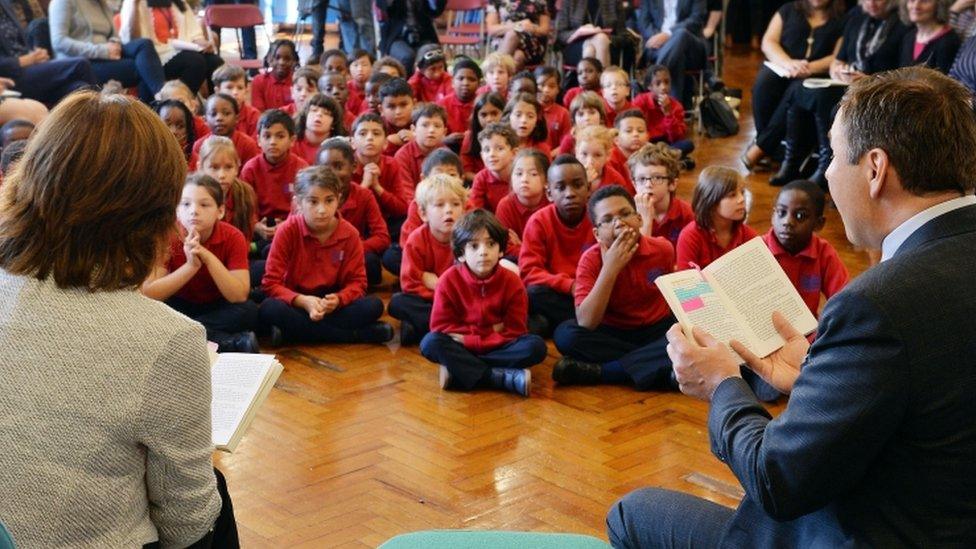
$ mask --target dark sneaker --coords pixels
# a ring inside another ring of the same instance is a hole
[[[529,370],[525,369],[503,368],[492,368],[490,373],[491,381],[491,387],[520,395],[524,397],[528,397],[530,392],[531,378],[531,374]]]
[[[391,325],[385,322],[375,322],[357,331],[359,338],[362,342],[369,343],[385,343],[391,341],[394,336],[394,331]]]
[[[284,341],[283,332],[278,326],[272,325],[270,329],[270,341],[272,347],[280,347]]]
[[[601,365],[579,361],[569,357],[563,356],[556,363],[553,368],[552,377],[554,381],[561,385],[598,385],[600,381]]]
[[[417,343],[416,331],[414,327],[410,322],[402,321],[400,325],[400,344],[403,346],[413,345]]]
[[[253,331],[247,331],[235,335],[233,338],[234,345],[236,352],[245,353],[259,353],[259,347],[256,335]]]
[[[539,336],[544,338],[550,336],[550,324],[545,316],[538,314],[533,314],[528,317],[527,322],[527,327],[528,333]]]

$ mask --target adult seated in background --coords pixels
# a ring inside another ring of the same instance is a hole
[[[976,6],[976,0],[955,0],[949,9],[949,24],[960,37],[964,41],[976,34],[976,12],[973,11]]]
[[[746,493],[736,511],[690,495],[658,489],[643,489],[629,494],[613,506],[606,521],[613,547],[662,547],[674,544],[704,547],[976,547],[976,399],[972,398],[976,377],[976,294],[959,290],[972,284],[972,257],[976,256],[976,124],[967,90],[953,80],[927,68],[910,67],[859,79],[847,91],[830,132],[835,157],[826,177],[850,241],[858,247],[882,249],[882,260],[826,302],[813,346],[779,314],[773,320],[787,345],[763,360],[734,343],[733,347],[756,373],[790,397],[784,411],[774,420],[740,376],[740,362],[726,347],[696,328],[694,345],[676,325],[669,332],[669,351],[682,392],[710,402],[708,423],[712,452],[732,469]],[[932,296],[927,306],[919,306],[919,296]]]
[[[0,515],[20,547],[186,547],[200,540],[203,547],[236,547],[236,527],[226,489],[212,465],[210,366],[203,326],[138,293],[171,235],[187,167],[181,150],[164,123],[149,108],[123,96],[81,92],[66,97],[39,128],[21,160],[0,189],[0,303],[0,376],[5,382],[0,398]],[[110,135],[119,146],[104,146],[91,137]]]
[[[640,3],[637,13],[639,28],[643,40],[644,52],[644,60],[649,63],[667,66],[672,76],[672,94],[682,100],[686,107],[690,105],[691,97],[686,95],[686,70],[695,70],[704,68],[706,61],[706,45],[702,32],[708,16],[705,0],[647,0]]]
[[[0,4],[4,4],[11,10],[22,29],[26,31],[30,48],[44,48],[53,56],[50,41],[50,33],[45,10],[37,0],[0,0]]]
[[[546,52],[550,30],[550,19],[547,0],[492,0],[487,3],[485,19],[488,34],[491,38],[491,50],[511,55],[515,61],[519,71],[526,66],[533,66],[541,64]]]
[[[375,4],[381,15],[380,30],[380,48],[383,55],[390,55],[403,64],[409,74],[414,71],[416,52],[421,45],[439,42],[433,20],[442,14],[447,4],[447,0],[376,0]]]
[[[960,81],[973,95],[976,102],[976,34],[965,41],[965,43],[960,47],[949,73],[950,76]]]
[[[626,27],[626,14],[622,12],[622,5],[614,0],[564,0],[556,16],[555,25],[557,45],[562,48],[564,65],[576,66],[583,57],[595,57],[605,66],[611,65],[611,58],[616,59],[621,52],[632,57],[634,50],[634,43]]]
[[[830,67],[829,78],[849,84],[867,75],[899,67],[899,54],[903,38],[909,28],[900,21],[897,0],[860,0],[860,6],[848,14],[840,49]],[[802,86],[794,89],[793,95],[785,100],[789,102],[787,113],[783,160],[779,172],[770,179],[770,185],[781,186],[801,177],[800,169],[812,145],[816,146],[818,154],[817,168],[809,179],[826,189],[825,172],[832,157],[828,133],[835,108],[846,90],[846,86],[832,86],[814,90]],[[814,123],[814,140],[810,140],[807,121],[812,116]]]
[[[772,18],[762,39],[762,50],[767,60],[785,72],[787,76],[780,76],[767,66],[763,65],[758,72],[753,87],[752,105],[757,140],[747,150],[741,161],[750,169],[763,157],[776,151],[785,133],[786,108],[782,100],[794,89],[801,86],[804,79],[817,75],[826,75],[838,49],[844,26],[844,15],[845,3],[841,0],[796,0],[782,6]]]
[[[119,32],[124,43],[139,38],[149,38],[153,43],[163,67],[165,78],[169,80],[178,78],[195,94],[199,92],[203,83],[208,82],[214,70],[223,63],[202,21],[198,19],[190,5],[183,0],[123,0],[121,11],[121,28]]]
[[[35,100],[0,96],[0,126],[14,119],[22,119],[27,120],[35,124],[39,124],[48,113],[47,108],[41,103]],[[13,88],[14,82],[8,78],[0,77],[0,95],[6,90]]]
[[[48,105],[52,105],[71,92],[97,83],[89,62],[83,58],[70,58],[51,60],[48,51],[41,47],[33,47],[29,36],[10,0],[0,0],[0,72],[0,77],[6,77],[13,81],[8,87],[21,93],[23,97],[36,100]],[[20,6],[22,14],[25,6]]]
[[[903,38],[899,60],[900,66],[924,65],[945,73],[949,72],[961,44],[961,39],[949,24],[949,9],[951,0],[901,0],[900,9],[902,20],[912,26]]]
[[[103,84],[110,80],[117,80],[125,87],[138,86],[140,100],[148,103],[153,102],[155,93],[159,91],[165,82],[165,74],[152,41],[147,38],[135,39],[123,44],[113,25],[113,13],[104,0],[53,0],[49,6],[49,15],[52,45],[57,57],[84,57],[90,61],[97,80]]]

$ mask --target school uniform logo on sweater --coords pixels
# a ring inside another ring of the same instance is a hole
[[[800,278],[800,287],[801,291],[809,291],[807,292],[819,291],[821,287],[821,276],[813,274],[815,275],[802,275]]]
[[[331,253],[332,262],[337,265],[342,263],[344,256],[344,250],[333,250]]]

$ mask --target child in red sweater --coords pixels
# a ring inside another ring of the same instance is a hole
[[[747,212],[743,177],[736,171],[730,168],[712,166],[704,169],[700,175],[694,191],[691,205],[696,219],[682,230],[677,241],[677,266],[679,270],[696,267],[704,268],[722,255],[757,236],[756,231],[744,224]]]
[[[383,119],[386,132],[386,139],[387,143],[383,153],[392,157],[404,145],[413,139],[413,132],[411,128],[411,120],[415,102],[412,89],[404,79],[396,78],[382,85],[379,92],[380,102],[380,113]]]
[[[642,220],[640,230],[642,235],[666,238],[676,249],[679,236],[683,228],[695,220],[695,215],[689,203],[675,196],[680,170],[680,152],[662,143],[648,144],[631,156],[629,161],[637,189],[636,206]]]
[[[380,207],[392,238],[396,241],[408,208],[403,189],[407,182],[407,178],[402,168],[392,157],[382,154],[386,143],[386,137],[383,122],[378,114],[368,112],[358,116],[352,127],[351,140],[356,159],[356,164],[352,177],[352,182],[359,185],[373,193]]]
[[[501,119],[510,125],[518,138],[518,148],[534,148],[549,156],[551,150],[547,141],[548,137],[547,123],[541,106],[534,94],[524,93],[512,94]]]
[[[516,64],[514,58],[510,55],[504,53],[494,52],[487,55],[482,63],[482,68],[486,84],[477,90],[477,95],[482,95],[488,93],[494,93],[499,95],[503,101],[507,100],[510,81],[516,71]]]
[[[415,199],[423,224],[411,232],[403,247],[403,260],[399,275],[401,291],[392,296],[388,307],[390,315],[401,320],[401,345],[411,345],[417,342],[429,332],[430,317],[434,293],[440,276],[455,263],[450,244],[451,232],[455,224],[462,216],[467,193],[458,177],[442,174],[428,176],[418,185]]]
[[[471,185],[477,173],[484,168],[480,153],[480,144],[477,137],[484,128],[493,123],[500,122],[505,105],[500,95],[488,93],[478,97],[475,101],[473,113],[470,122],[470,128],[465,133],[459,154],[463,167],[463,179],[467,185]]]
[[[379,206],[372,192],[359,185],[349,183],[355,163],[354,150],[344,138],[331,138],[323,142],[318,155],[317,164],[329,167],[338,178],[342,187],[342,205],[340,209],[340,216],[356,228],[362,241],[368,286],[377,286],[382,280],[382,272],[381,257],[390,246],[391,240],[386,223],[382,216]]]
[[[234,144],[241,162],[245,162],[259,155],[261,151],[254,139],[236,129],[238,123],[239,107],[236,101],[231,96],[221,93],[216,93],[209,97],[206,104],[206,121],[210,129],[211,134],[230,138]],[[192,159],[189,167],[190,171],[195,171],[197,167],[194,162],[199,156],[199,150],[207,136],[198,137],[193,146]]]
[[[805,180],[797,180],[784,186],[778,196],[772,214],[772,227],[763,237],[766,244],[795,287],[814,316],[818,316],[821,294],[827,300],[844,288],[849,280],[848,272],[831,244],[813,233],[823,228],[825,221],[824,215],[825,197],[823,190],[815,183]]]
[[[551,150],[555,150],[560,144],[563,137],[571,131],[572,125],[568,109],[556,102],[560,87],[560,78],[558,70],[549,66],[541,66],[536,68],[534,73],[537,87],[537,97],[543,109],[543,114],[547,122],[548,130],[548,142]]]
[[[421,340],[420,349],[423,356],[440,365],[440,384],[443,389],[469,390],[480,386],[503,390],[529,397],[531,378],[528,368],[544,360],[547,351],[545,343],[539,336],[526,334],[527,294],[517,275],[498,265],[507,241],[507,232],[490,212],[479,209],[466,214],[453,228],[451,242],[453,254],[459,263],[446,270],[437,283],[430,320],[431,331]]]
[[[588,209],[598,243],[583,254],[577,269],[575,290],[576,318],[565,322],[556,329],[553,339],[562,356],[553,369],[553,379],[561,385],[611,383],[633,384],[639,390],[677,386],[672,381],[672,365],[666,351],[667,341],[665,334],[676,321],[654,281],[659,276],[671,272],[674,264],[674,249],[666,239],[640,235],[641,217],[632,196],[620,186],[611,186],[598,189],[590,199]]]
[[[299,171],[295,184],[295,192],[299,212],[281,225],[271,248],[262,285],[267,297],[259,307],[259,323],[270,333],[272,345],[277,346],[285,342],[318,343],[386,342],[393,338],[392,326],[378,320],[383,312],[383,303],[378,297],[365,295],[367,285],[362,243],[355,228],[337,214],[341,203],[342,186],[335,174],[325,166],[314,166]]]
[[[616,135],[608,163],[612,168],[622,175],[629,185],[634,183],[628,166],[628,158],[649,142],[646,121],[640,109],[630,109],[619,114],[615,122]]]
[[[349,97],[345,106],[345,110],[355,116],[362,114],[366,109],[366,85],[372,74],[372,68],[374,60],[372,55],[364,49],[356,48],[349,57],[349,69],[350,79],[348,83]]]
[[[237,101],[240,111],[236,129],[253,138],[257,138],[257,122],[260,116],[261,112],[250,104],[247,100],[247,79],[245,71],[241,68],[225,63],[215,70],[212,76],[215,92],[223,93],[231,96]]]
[[[475,176],[468,202],[469,209],[484,208],[494,212],[499,202],[510,191],[510,183],[512,163],[518,142],[518,137],[511,127],[503,123],[493,123],[482,130],[478,136],[481,157],[485,167]]]
[[[270,66],[268,70],[255,77],[252,83],[251,100],[254,107],[259,111],[283,107],[292,101],[291,94],[292,76],[294,69],[299,63],[297,49],[293,41],[285,39],[280,39],[271,44],[267,57]]]
[[[349,94],[347,86],[348,74],[339,72],[327,72],[318,78],[318,91],[334,99],[341,108],[348,100]],[[344,133],[350,128],[355,118],[353,114],[347,111],[343,107],[341,119]]]
[[[210,176],[199,174],[187,178],[177,211],[179,233],[170,242],[169,253],[165,262],[157,266],[142,287],[142,293],[148,297],[166,302],[170,307],[205,325],[208,340],[217,343],[221,352],[258,352],[258,344],[253,331],[257,322],[257,306],[249,300],[248,245],[242,233],[221,219],[224,215],[223,192],[219,184]]]
[[[617,114],[636,107],[629,101],[630,91],[630,80],[628,74],[621,67],[611,66],[604,70],[600,77],[600,82],[602,91],[602,95],[606,103],[606,123],[608,127],[613,127]]]
[[[548,157],[539,151],[532,149],[524,149],[517,154],[513,163],[511,182],[511,192],[501,199],[496,210],[496,215],[501,223],[508,229],[510,245],[514,243],[520,251],[523,232],[528,219],[537,211],[550,203],[546,197],[546,173],[549,167]],[[517,262],[517,256],[512,260]]]
[[[307,162],[290,152],[295,136],[295,122],[281,110],[273,109],[261,115],[258,126],[259,138],[262,154],[246,162],[241,172],[241,178],[253,187],[257,196],[259,221],[255,224],[255,232],[259,242],[258,249],[262,251],[275,235],[277,224],[285,220],[292,210],[292,188],[298,171],[308,166]]]
[[[442,146],[447,132],[447,114],[442,106],[432,103],[423,103],[414,108],[411,119],[413,130],[413,138],[399,149],[394,156],[395,161],[400,165],[406,178],[403,182],[402,197],[408,201],[413,200],[414,188],[421,178],[421,168],[423,161],[430,152]]]
[[[583,57],[578,63],[576,69],[576,73],[578,85],[566,90],[563,96],[563,105],[567,108],[571,108],[574,99],[580,94],[586,91],[600,93],[600,77],[603,71],[603,65],[598,59],[591,57]]]
[[[292,101],[280,109],[293,118],[303,109],[312,95],[318,93],[317,84],[318,79],[322,74],[321,68],[314,66],[300,67],[293,72],[292,78],[291,95]]]
[[[217,136],[210,136],[203,144],[200,150],[200,172],[214,178],[219,184],[223,193],[224,214],[222,220],[228,222],[243,233],[247,242],[252,241],[254,229],[258,219],[256,194],[251,186],[239,178],[240,162],[232,143],[228,138]]]
[[[469,58],[461,56],[457,58],[452,69],[453,73],[452,82],[452,92],[446,96],[439,102],[445,109],[448,119],[447,127],[448,135],[445,139],[445,145],[456,151],[461,148],[466,131],[471,127],[472,115],[475,106],[476,92],[482,73],[477,63]]]
[[[586,91],[576,97],[573,102],[570,111],[574,125],[571,131],[564,135],[558,150],[558,154],[575,154],[576,134],[586,127],[606,125],[606,106],[604,100],[594,92]]]
[[[648,91],[638,95],[633,103],[644,112],[650,139],[652,141],[663,141],[682,152],[682,157],[686,157],[695,149],[694,144],[687,136],[687,126],[685,122],[685,111],[680,99],[670,95],[671,87],[671,77],[668,67],[661,65],[654,65],[647,70]]]
[[[594,125],[581,128],[576,132],[576,141],[575,150],[576,156],[586,169],[591,191],[611,185],[620,185],[633,195],[636,191],[631,183],[608,163],[614,144],[615,130],[609,129],[604,126]]]
[[[296,134],[297,138],[291,151],[311,165],[315,163],[319,147],[323,141],[331,137],[346,135],[342,110],[337,102],[332,98],[317,92],[308,99],[305,106],[296,116]]]
[[[440,102],[447,96],[451,94],[451,76],[446,69],[446,58],[443,50],[438,43],[430,43],[422,46],[418,49],[416,59],[416,69],[408,81],[412,89],[415,100],[419,102]]]
[[[363,114],[370,112],[380,114],[381,104],[379,93],[383,85],[395,78],[384,72],[374,70],[366,84],[364,91],[364,98],[362,110],[359,114]]]
[[[586,205],[590,192],[585,169],[577,159],[568,155],[559,155],[548,169],[546,196],[551,203],[531,216],[525,226],[519,260],[520,271],[529,296],[530,322],[533,332],[544,336],[563,321],[573,318],[575,314],[572,295],[575,284],[576,267],[583,252],[593,244],[594,240],[591,223],[586,214]]]

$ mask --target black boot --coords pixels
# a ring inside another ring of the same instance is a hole
[[[805,157],[803,142],[802,130],[799,118],[800,114],[796,108],[790,108],[787,113],[786,132],[784,143],[784,157],[778,172],[770,178],[769,183],[773,186],[782,186],[801,177],[800,171]]]
[[[595,385],[600,383],[601,375],[601,365],[579,361],[570,357],[562,356],[554,366],[552,374],[553,380],[562,385]]]
[[[816,171],[811,175],[810,180],[818,185],[825,193],[829,191],[825,173],[831,163],[832,157],[832,150],[828,135],[828,129],[825,122],[823,122],[817,118],[816,129],[818,141],[818,159]]]

